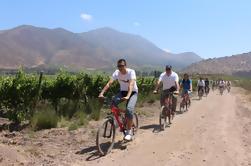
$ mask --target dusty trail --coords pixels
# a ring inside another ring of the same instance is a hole
[[[203,165],[218,166],[251,166],[251,104],[241,89],[233,88],[232,93],[221,96],[216,92],[210,93],[208,97],[200,101],[193,99],[190,111],[176,116],[170,128],[160,132],[158,130],[158,103],[151,106],[142,108],[150,117],[140,118],[141,127],[134,141],[126,144],[116,146],[111,153],[104,157],[99,158],[95,153],[95,143],[93,137],[97,123],[92,124],[91,130],[87,131],[83,129],[77,130],[69,133],[68,131],[60,129],[42,131],[36,135],[32,139],[26,135],[16,136],[18,138],[22,138],[21,144],[9,145],[0,142],[0,164],[30,165],[100,165],[118,166],[131,165],[158,165],[179,166],[184,165],[199,166]]]
[[[169,165],[173,166],[177,165],[190,165],[194,166],[209,165],[224,165],[228,166],[235,165],[251,165],[251,153],[250,149],[251,143],[250,131],[251,127],[251,110],[246,108],[242,105],[235,95],[237,90],[235,89],[233,93],[221,96],[216,92],[212,93],[207,97],[200,101],[193,100],[193,102],[189,112],[176,116],[173,125],[163,132],[153,133],[153,127],[157,127],[157,114],[154,119],[148,122],[148,126],[143,126],[146,130],[141,131],[134,142],[129,146],[127,150],[116,150],[111,154],[97,161],[90,162],[86,165],[98,165],[127,165]]]

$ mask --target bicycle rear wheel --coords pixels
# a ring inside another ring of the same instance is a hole
[[[98,150],[101,155],[105,155],[109,153],[112,149],[114,145],[115,135],[115,127],[114,120],[113,118],[109,118],[105,120],[99,128],[97,132],[96,139],[96,143]]]
[[[199,91],[199,100],[201,100],[203,95],[203,91]]]
[[[165,111],[165,106],[162,106],[161,109],[159,117],[159,120],[160,130],[165,130],[167,118]]]

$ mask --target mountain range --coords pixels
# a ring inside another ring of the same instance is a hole
[[[247,76],[251,76],[251,52],[249,52],[247,53],[239,54],[226,57],[214,58],[207,59],[193,64],[183,69],[183,72],[193,73],[204,74],[225,74],[230,75]]]
[[[202,60],[202,58],[193,52],[188,52],[177,54],[165,52],[165,51],[159,48],[151,42],[140,36],[121,32],[107,27],[81,33],[74,33],[62,28],[51,29],[36,27],[29,25],[22,25],[12,29],[0,31],[0,69],[15,69],[21,66],[28,68],[44,67],[46,68],[65,67],[71,69],[103,69],[115,67],[117,59],[125,58],[130,66],[138,68],[143,67],[160,67],[169,64],[173,65],[176,69],[181,69],[191,64]]]

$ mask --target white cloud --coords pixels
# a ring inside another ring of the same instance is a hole
[[[142,25],[138,22],[133,22],[133,25],[137,27]]]
[[[84,20],[87,21],[91,21],[93,18],[93,16],[89,14],[85,13],[81,13],[80,17]]]
[[[168,53],[172,53],[170,52],[172,51],[166,48],[163,49],[163,50]]]

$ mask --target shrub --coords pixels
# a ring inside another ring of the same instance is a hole
[[[56,114],[54,110],[49,108],[42,111],[38,111],[40,112],[35,113],[31,120],[31,125],[34,131],[35,130],[48,129],[57,127],[57,125],[58,119]]]

